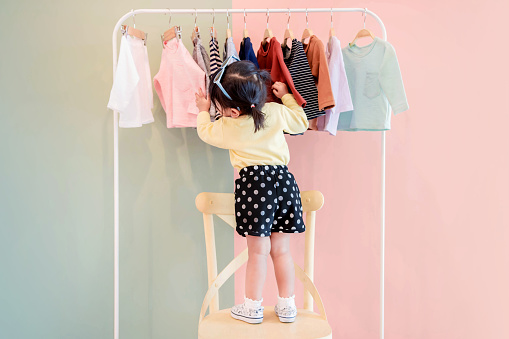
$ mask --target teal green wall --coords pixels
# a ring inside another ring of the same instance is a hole
[[[211,3],[201,0],[188,4],[164,1],[25,1],[3,1],[0,12],[2,53],[0,59],[0,162],[0,338],[35,338],[96,339],[113,337],[113,114],[106,107],[112,83],[112,31],[117,19],[133,8],[210,7]],[[206,262],[202,218],[194,204],[195,196],[201,191],[233,192],[233,171],[226,151],[210,147],[199,140],[195,129],[167,129],[165,114],[154,91],[155,123],[134,129],[120,129],[120,330],[121,338],[195,338],[200,307],[207,288]],[[152,77],[158,72],[161,53],[160,34],[168,28],[168,15],[136,15],[136,27],[149,33],[148,47]],[[233,232],[226,226],[217,228],[217,244],[220,270],[233,256]],[[174,15],[171,23],[184,25],[184,41],[189,50],[192,45],[189,37],[194,20],[192,15]],[[229,280],[222,290],[220,307],[230,307],[233,303],[233,281]],[[204,15],[197,20],[204,31],[211,23],[212,15]],[[226,21],[218,15],[216,24],[222,40]],[[231,8],[231,1],[214,1],[215,8]]]

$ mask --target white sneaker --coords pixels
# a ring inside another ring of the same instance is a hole
[[[263,322],[263,317],[264,307],[260,306],[257,308],[250,308],[245,302],[241,304],[236,305],[231,308],[231,316],[235,319],[241,320],[253,324],[257,324]]]
[[[277,304],[274,308],[276,314],[281,322],[285,322],[286,323],[290,322],[294,322],[297,314],[297,308],[294,306],[287,306],[280,308]]]

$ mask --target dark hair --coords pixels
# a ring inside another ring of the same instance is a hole
[[[266,101],[267,95],[267,83],[270,79],[270,75],[267,71],[258,69],[252,61],[242,60],[233,63],[227,66],[221,79],[221,85],[231,97],[232,100],[228,99],[217,85],[213,81],[214,77],[216,76],[217,72],[211,76],[209,91],[211,101],[216,106],[223,108],[238,108],[243,114],[252,115],[255,127],[255,132],[264,127],[265,115],[261,110]],[[254,103],[254,107],[250,106]]]

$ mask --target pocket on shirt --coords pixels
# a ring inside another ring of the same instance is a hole
[[[196,114],[196,116],[199,112],[199,110],[196,104],[196,99],[195,94],[197,91],[196,89],[191,87],[183,92],[183,95],[186,99],[188,103],[187,112],[192,114]]]
[[[381,92],[380,86],[379,79],[378,80],[379,73],[375,72],[367,72],[366,75],[364,88],[364,92],[363,94],[367,97],[372,99],[373,98],[377,97]]]

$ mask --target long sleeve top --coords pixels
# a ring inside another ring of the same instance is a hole
[[[239,54],[239,58],[242,60],[248,60],[252,62],[256,65],[257,68],[259,68],[258,62],[252,46],[252,44],[249,37],[245,37],[241,42],[240,45]]]
[[[223,50],[223,60],[225,60],[232,55],[236,56],[238,58],[239,56],[235,47],[232,36],[228,38],[225,41],[225,42]]]
[[[325,111],[319,109],[318,98],[318,91],[305,53],[301,42],[296,39],[293,39],[291,49],[287,46],[283,46],[282,49],[284,57],[284,61],[290,73],[295,86],[298,91],[306,101],[306,104],[304,110],[309,120],[316,118],[325,114]]]
[[[264,45],[261,42],[257,55],[257,59],[260,69],[268,70],[271,76],[272,83],[268,85],[267,92],[267,102],[282,102],[272,93],[271,84],[277,81],[285,83],[288,87],[289,91],[293,94],[298,104],[303,107],[306,105],[306,101],[298,92],[295,87],[290,73],[286,65],[285,66],[281,45],[274,36]]]
[[[150,123],[154,121],[152,112],[153,106],[153,96],[150,69],[147,48],[141,39],[127,35],[122,37],[116,72],[107,107],[118,112],[119,112],[119,127],[131,128],[132,127],[140,127],[144,124]]]
[[[388,42],[376,37],[370,45],[360,47],[356,45],[348,46],[342,49],[348,81],[353,103],[353,110],[340,113],[338,130],[353,131],[369,131],[390,130],[390,115],[389,103],[395,115],[409,109],[399,65],[394,47]]]
[[[241,115],[237,118],[223,117],[219,120],[211,122],[207,111],[203,111],[198,114],[197,123],[198,136],[205,142],[213,146],[229,150],[231,165],[239,171],[246,166],[259,165],[288,165],[290,158],[289,149],[283,132],[295,134],[305,132],[308,127],[308,121],[303,109],[297,102],[293,94],[286,94],[281,98],[284,105],[273,102],[268,102],[263,106],[262,111],[265,115],[265,127],[254,133],[254,121],[250,115]]]
[[[335,106],[335,102],[332,90],[328,67],[325,54],[325,49],[322,41],[313,34],[309,39],[309,43],[302,45],[306,54],[318,91],[318,102],[320,110],[331,108]]]
[[[344,64],[343,56],[339,39],[334,36],[329,39],[328,43],[326,46],[326,55],[335,103],[334,107],[326,110],[326,114],[317,118],[317,126],[319,131],[327,131],[331,135],[336,135],[340,113],[353,110],[353,106]]]

